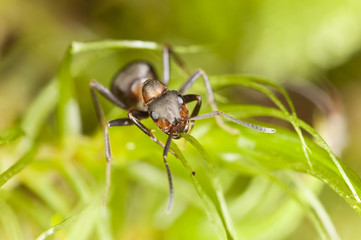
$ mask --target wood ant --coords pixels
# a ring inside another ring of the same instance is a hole
[[[245,122],[234,118],[229,115],[218,110],[210,83],[206,74],[203,70],[196,70],[188,79],[178,91],[174,90],[168,90],[167,86],[170,79],[170,56],[172,56],[177,64],[186,72],[189,73],[180,57],[176,54],[170,46],[164,44],[163,51],[163,76],[162,81],[156,80],[158,79],[154,69],[151,64],[145,61],[136,61],[129,64],[120,70],[112,80],[110,90],[94,80],[91,81],[90,86],[91,94],[98,120],[104,128],[105,151],[107,163],[106,172],[106,188],[104,198],[105,203],[109,189],[110,184],[111,164],[112,158],[108,130],[112,127],[133,125],[134,124],[154,141],[164,149],[163,154],[163,160],[167,171],[169,186],[169,198],[167,212],[171,211],[173,203],[173,185],[171,172],[166,159],[169,152],[177,157],[175,153],[170,150],[170,144],[172,139],[177,139],[182,138],[180,134],[184,132],[188,133],[191,129],[195,120],[216,117],[218,125],[227,131],[234,134],[239,131],[232,128],[222,122],[221,115],[230,120],[236,123],[261,132],[270,133],[275,132],[275,129],[262,127]],[[96,92],[100,93],[104,97],[116,106],[128,111],[128,118],[123,118],[112,120],[105,122],[104,115],[99,103]],[[208,101],[213,111],[209,113],[198,115],[201,105],[202,100],[200,95],[190,94],[184,95],[185,93],[200,76],[202,78],[208,95]],[[168,136],[166,143],[164,144],[157,139],[151,130],[141,123],[141,120],[151,117],[157,127]],[[186,104],[196,100],[196,104],[190,115]]]

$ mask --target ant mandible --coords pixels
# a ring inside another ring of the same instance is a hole
[[[229,115],[218,110],[210,83],[207,76],[203,70],[196,70],[188,79],[178,91],[174,90],[168,90],[167,86],[170,79],[170,56],[172,56],[177,64],[186,72],[188,72],[183,62],[170,46],[164,44],[163,51],[163,75],[162,82],[158,80],[154,69],[151,64],[145,61],[136,61],[127,65],[116,74],[111,83],[110,90],[94,80],[90,82],[90,89],[98,120],[104,128],[105,151],[107,163],[106,170],[106,188],[104,196],[104,204],[109,190],[110,183],[111,165],[112,156],[111,152],[108,129],[112,127],[133,125],[134,124],[152,139],[157,144],[164,148],[163,155],[163,159],[167,172],[169,184],[169,198],[167,212],[171,211],[173,203],[173,185],[171,172],[166,159],[169,152],[176,157],[178,156],[169,149],[171,140],[181,138],[180,134],[184,132],[188,133],[191,129],[195,120],[215,117],[219,126],[232,134],[239,132],[222,122],[221,115],[230,120],[236,123],[261,132],[270,133],[275,132],[275,129],[262,127],[245,122],[234,118]],[[106,122],[96,94],[96,91],[112,103],[117,106],[128,111],[128,118],[124,118],[112,120]],[[202,100],[200,95],[191,94],[183,95],[200,76],[202,78],[207,92],[209,104],[214,112],[198,115],[201,105]],[[165,145],[156,138],[150,129],[141,123],[141,120],[150,117],[161,131],[168,135]],[[190,115],[186,104],[196,100],[196,105]]]

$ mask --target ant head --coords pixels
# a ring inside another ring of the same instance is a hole
[[[188,109],[182,96],[179,92],[172,90],[174,91],[168,91],[159,97],[155,99],[148,104],[148,111],[150,116],[160,130],[167,134],[178,134],[182,132],[187,132],[189,128],[189,120],[188,122],[189,114]]]
[[[160,97],[163,94],[167,91],[167,87],[161,82],[157,80],[153,79],[150,79],[145,82],[144,82],[142,90],[143,98],[145,104],[147,104],[151,102],[153,100]]]

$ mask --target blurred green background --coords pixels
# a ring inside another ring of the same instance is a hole
[[[6,129],[19,122],[34,99],[56,74],[68,46],[74,41],[87,41],[109,39],[124,39],[152,41],[177,45],[205,45],[207,50],[194,54],[181,55],[191,70],[202,67],[209,75],[241,73],[245,74],[260,75],[287,85],[300,87],[307,86],[311,83],[333,85],[333,92],[337,96],[332,108],[345,119],[346,125],[331,125],[328,129],[337,129],[336,134],[331,134],[329,139],[345,138],[339,145],[345,144],[345,148],[341,147],[337,153],[360,177],[361,173],[361,128],[360,94],[361,88],[361,1],[357,0],[338,1],[334,0],[322,1],[268,1],[264,0],[242,1],[228,0],[220,1],[147,1],[143,0],[125,1],[88,1],[0,0],[0,129]],[[102,139],[89,98],[88,82],[90,78],[95,78],[107,85],[118,65],[122,65],[129,59],[135,59],[143,56],[157,62],[159,71],[160,54],[124,51],[116,55],[104,53],[106,61],[83,73],[76,80],[76,94],[81,105],[87,107],[81,108],[84,138],[98,135],[87,142],[85,146],[93,144],[97,147],[84,155],[90,160],[93,154],[102,159]],[[361,221],[359,216],[335,193],[325,186],[319,196],[334,223],[337,230],[342,239],[358,239],[361,233],[360,227]],[[59,151],[54,123],[50,120],[44,128],[39,140],[49,148],[41,151],[47,156],[47,151],[54,152]],[[283,239],[319,239],[307,220],[302,220],[292,233],[284,235]],[[161,235],[146,233],[152,229],[140,224],[148,220],[139,220],[133,230],[144,234],[137,237],[126,231],[121,234],[115,234],[117,239],[164,239]],[[17,212],[21,228],[25,226],[25,239],[32,239],[47,229],[38,226],[46,226],[48,223],[39,224],[32,230],[27,217]],[[315,124],[316,114],[311,107],[295,99],[297,109],[308,122]],[[14,156],[8,153],[11,146],[1,149],[0,168],[2,172],[15,162]],[[53,225],[65,216],[67,211],[63,209],[64,214],[52,215]],[[87,166],[96,168],[104,162],[98,161]],[[99,170],[99,179],[103,178],[104,172]],[[40,178],[45,167],[38,169]],[[165,215],[162,220],[166,224],[169,216]],[[10,190],[15,183],[6,185]],[[197,228],[189,231],[202,231]],[[70,189],[63,185],[65,191]],[[146,213],[145,218],[152,214]]]

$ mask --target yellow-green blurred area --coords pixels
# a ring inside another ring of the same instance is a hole
[[[180,54],[191,71],[201,68],[209,75],[247,74],[260,76],[282,84],[289,90],[299,116],[321,133],[337,155],[357,174],[361,177],[361,80],[361,0],[298,1],[276,0],[241,1],[231,0],[218,1],[194,0],[173,1],[119,0],[91,1],[0,0],[0,131],[19,125],[34,100],[56,76],[65,53],[72,42],[95,41],[110,39],[142,40],[181,46],[198,46],[196,52]],[[107,87],[115,72],[129,61],[142,58],[152,61],[161,77],[161,52],[123,49],[82,54],[74,63],[74,89],[68,89],[80,107],[81,133],[72,139],[61,142],[54,110],[40,129],[36,144],[39,149],[35,161],[0,189],[0,215],[7,215],[11,221],[7,222],[2,218],[0,224],[0,240],[3,234],[8,238],[16,236],[20,239],[33,239],[68,217],[78,215],[50,239],[96,239],[100,236],[118,239],[217,239],[217,230],[213,229],[181,164],[172,156],[170,161],[176,177],[176,209],[169,215],[165,214],[166,199],[168,195],[161,150],[136,127],[115,130],[110,133],[114,150],[114,163],[110,205],[108,222],[98,226],[91,206],[101,206],[101,200],[91,201],[94,195],[101,199],[104,186],[105,161],[102,134],[97,122],[89,91],[89,80],[96,79]],[[243,175],[229,174],[226,170],[219,173],[239,239],[319,239],[317,232],[305,215],[277,184],[264,177],[247,173]],[[321,186],[319,181],[304,175],[305,180],[318,196],[341,239],[360,239],[361,218],[344,200],[327,186]],[[269,105],[260,95],[243,89],[233,88],[215,92],[220,105],[230,102]],[[23,152],[15,146],[20,140],[0,147],[0,172],[4,172],[22,156]],[[194,134],[206,143],[207,133],[213,128],[195,124]],[[100,100],[108,115],[117,118],[126,112],[114,110],[105,101]],[[172,73],[177,81],[185,81],[186,75],[173,64]],[[226,136],[221,139],[243,141],[241,137],[235,138]],[[182,82],[172,82],[170,86],[178,88]],[[254,142],[239,144],[248,146],[252,151]],[[182,150],[191,146],[185,143],[178,145]],[[231,165],[224,164],[218,168],[232,169]],[[186,151],[191,156],[196,155],[195,149]],[[200,170],[200,182],[207,182]],[[95,223],[91,226],[84,224],[87,220]],[[215,134],[222,131],[217,129],[210,139],[215,139]],[[200,164],[193,160],[194,169]],[[56,199],[60,192],[64,199]],[[148,119],[146,124],[155,128]],[[123,142],[122,137],[132,139]],[[252,208],[251,212],[241,206]],[[283,204],[282,209],[278,204],[281,200]],[[269,143],[266,136],[264,145]],[[271,120],[270,124],[280,124]],[[98,234],[87,234],[93,231]]]

